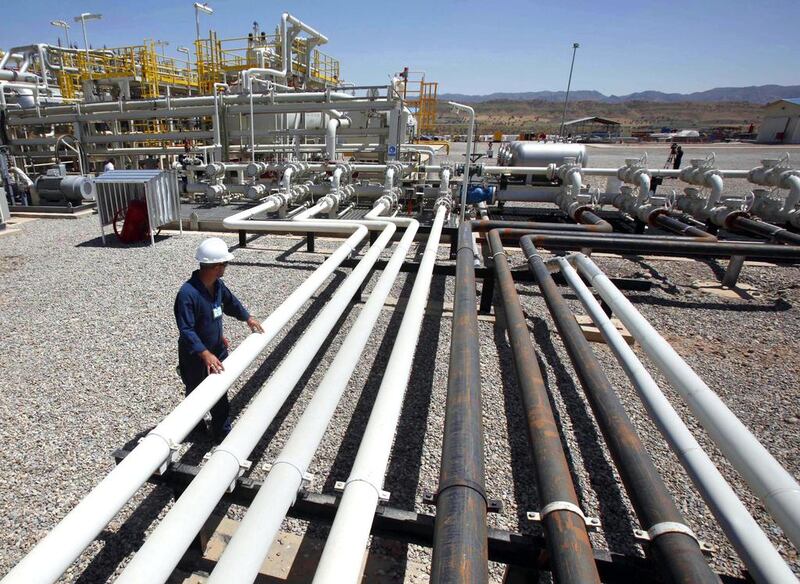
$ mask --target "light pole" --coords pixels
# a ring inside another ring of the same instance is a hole
[[[176,50],[181,53],[185,54],[187,58],[187,62],[190,67],[191,65],[191,57],[189,48],[184,46],[178,46]]]
[[[573,72],[574,65],[576,52],[579,47],[579,43],[573,43],[573,52],[572,59],[569,76],[567,89],[565,97],[564,109],[563,110],[561,124],[559,132],[559,136],[563,139],[563,134],[566,114],[571,83],[571,79]]]
[[[165,59],[165,51],[164,47],[169,45],[168,41],[161,40],[157,40],[153,43],[157,46],[161,48],[161,53],[162,59]]]
[[[465,165],[462,186],[460,212],[460,222],[464,222],[467,192],[470,176],[471,157],[473,144],[473,139],[475,119],[475,113],[472,107],[454,102],[448,102],[454,112],[466,114],[469,118],[469,123],[467,139]]]
[[[213,9],[209,6],[207,2],[203,3],[195,2],[194,4],[196,20],[196,40],[200,40],[200,13],[202,12],[209,15],[213,14]]]
[[[68,30],[69,30],[70,26],[66,21],[62,20],[54,20],[49,23],[53,26],[64,29],[66,38],[66,44],[67,48],[70,48],[70,42]]]
[[[86,20],[98,20],[102,18],[102,15],[98,13],[82,13],[81,15],[74,17],[74,21],[81,23],[85,46],[85,50],[87,55],[87,61],[89,56],[89,47],[86,30]]]

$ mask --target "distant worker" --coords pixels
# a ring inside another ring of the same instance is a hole
[[[670,147],[670,151],[667,159],[665,163],[663,168],[667,169],[672,167],[674,165],[674,161],[676,152],[678,146],[677,143],[673,142]]]
[[[673,169],[680,169],[681,162],[683,155],[683,151],[681,147],[682,146],[677,146],[676,148],[673,166]]]
[[[103,168],[104,172],[110,171],[114,171],[115,167],[113,161],[114,160],[108,159],[105,163]]]
[[[223,336],[222,315],[226,314],[246,323],[252,332],[264,333],[260,324],[233,294],[221,279],[228,263],[234,256],[229,251],[226,243],[220,238],[213,237],[204,240],[197,249],[195,256],[200,266],[180,289],[174,302],[174,313],[179,333],[178,349],[179,371],[187,397],[208,375],[221,373],[224,369],[222,361],[228,356],[229,341]],[[230,431],[231,426],[229,401],[226,392],[211,409],[211,428],[213,441],[220,443]]]
[[[492,158],[493,156],[493,142],[491,139],[488,144],[487,153],[487,158]]]

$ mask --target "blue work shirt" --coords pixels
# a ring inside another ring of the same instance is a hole
[[[195,270],[189,280],[182,285],[175,300],[174,312],[179,334],[179,352],[196,355],[207,349],[214,353],[224,349],[223,340],[222,314],[234,317],[241,321],[246,321],[250,315],[242,304],[225,285],[222,279],[216,280],[213,298],[199,276],[199,270]]]

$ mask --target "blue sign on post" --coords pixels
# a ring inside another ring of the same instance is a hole
[[[388,155],[393,157],[397,155],[397,145],[388,145]]]

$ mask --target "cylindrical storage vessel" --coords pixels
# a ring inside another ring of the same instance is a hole
[[[550,164],[563,165],[567,159],[572,159],[582,166],[586,166],[588,162],[588,154],[585,146],[581,144],[549,143],[526,141],[514,141],[509,144],[509,154],[506,159],[505,165],[511,166],[544,167]]]

